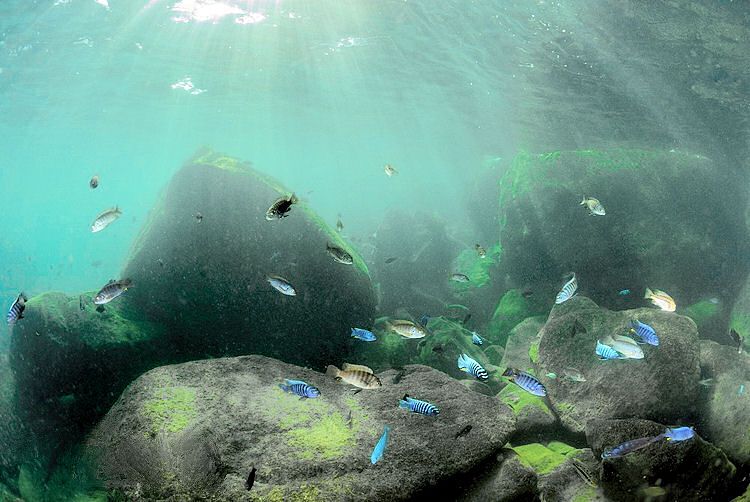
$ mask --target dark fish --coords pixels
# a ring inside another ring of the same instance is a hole
[[[743,343],[743,337],[733,329],[730,329],[730,336],[738,348],[738,353],[742,353]]]
[[[85,299],[84,295],[80,295],[79,298],[79,309],[82,311],[86,310],[85,309]]]
[[[347,423],[348,428],[350,428],[350,430],[353,426],[352,415],[352,411],[350,410],[348,414]]]
[[[266,212],[266,220],[271,221],[275,219],[281,219],[287,216],[291,209],[292,205],[298,202],[298,200],[294,193],[290,196],[286,197],[282,197],[276,200]]]
[[[129,279],[123,279],[118,281],[110,280],[97,294],[94,298],[94,303],[98,305],[102,305],[110,302],[125,292],[132,285],[132,281]]]
[[[472,315],[471,313],[468,313],[464,318],[462,322],[464,325],[469,321]]]
[[[428,402],[412,398],[405,394],[399,403],[399,407],[403,409],[407,409],[413,412],[429,416],[436,416],[440,413],[438,407]]]
[[[7,322],[9,325],[13,325],[19,320],[24,318],[23,313],[26,307],[25,304],[28,300],[24,293],[20,293],[9,309],[7,316]]]
[[[576,459],[571,459],[571,463],[572,465],[583,482],[592,487],[595,488],[597,487],[597,483],[592,472],[580,461]]]
[[[419,324],[426,328],[428,323],[431,318],[432,317],[427,314],[424,314],[420,317]]]
[[[388,257],[390,258],[386,258],[384,262],[386,264],[390,264],[394,262],[399,258],[396,257]]]
[[[198,212],[196,212],[194,216],[199,223],[202,222],[203,218],[203,217],[202,213]]]
[[[95,189],[98,187],[99,183],[99,177],[98,175],[94,175],[90,180],[89,184],[91,189]]]
[[[507,368],[502,375],[510,379],[514,383],[531,394],[541,397],[545,397],[547,393],[543,384],[533,376],[525,372],[512,368]]]
[[[103,305],[99,305],[96,309],[97,312],[102,313],[106,310],[105,309]]]
[[[340,216],[337,220],[336,224],[336,228],[339,233],[343,231],[344,226],[340,218]]]
[[[443,346],[438,344],[438,345],[433,346],[432,351],[436,353],[441,354],[445,351],[444,350]]]
[[[251,490],[254,484],[256,475],[256,468],[252,467],[245,484],[247,491]]]
[[[472,429],[472,425],[467,425],[455,434],[454,438],[457,439],[460,437],[467,435]]]
[[[327,242],[326,247],[327,253],[333,257],[335,261],[344,264],[350,265],[353,263],[353,259],[352,255],[342,248],[331,244]]]

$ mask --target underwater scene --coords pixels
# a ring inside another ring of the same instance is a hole
[[[734,0],[2,0],[0,9],[0,283],[0,502],[193,501],[313,502],[344,501],[735,501],[750,502],[750,3]]]

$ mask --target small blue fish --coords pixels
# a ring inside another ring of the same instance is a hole
[[[661,436],[670,441],[683,441],[691,439],[695,436],[695,430],[691,427],[677,427],[675,428],[668,428]]]
[[[620,290],[618,293],[619,296],[626,296],[630,294],[632,292],[628,289],[622,289],[624,290]]]
[[[439,413],[439,409],[434,405],[428,402],[411,398],[407,395],[406,395],[399,401],[399,407],[403,409],[407,409],[415,413],[418,413],[429,416],[437,416]]]
[[[279,387],[285,392],[290,392],[302,398],[300,399],[311,398],[316,398],[320,396],[320,391],[315,387],[308,384],[303,381],[285,379],[285,384],[279,384]]]
[[[468,373],[480,380],[486,380],[489,376],[486,370],[476,361],[466,354],[465,353],[458,356],[458,367],[459,369]]]
[[[625,442],[612,448],[605,449],[601,456],[604,459],[618,458],[646,447],[664,437],[661,433],[660,435],[635,439]]]
[[[603,360],[620,359],[626,357],[611,347],[600,342],[600,340],[597,340],[596,349],[596,354]]]
[[[526,391],[536,396],[543,397],[547,394],[546,390],[543,384],[533,376],[525,372],[512,368],[507,368],[503,374],[503,376],[507,377],[514,383]]]
[[[741,383],[737,393],[738,396],[742,396],[743,395],[745,390],[745,385]]]
[[[384,432],[375,446],[371,455],[371,462],[374,466],[382,457],[388,442],[389,437],[390,427],[385,425]]]
[[[472,343],[476,345],[480,346],[483,344],[483,340],[476,332],[472,332]]]
[[[557,294],[555,302],[557,304],[563,303],[571,298],[575,295],[578,286],[576,277],[574,272],[572,277],[563,287],[561,291]]]
[[[376,341],[376,336],[371,332],[367,330],[359,328],[351,328],[351,337],[368,342]]]
[[[28,299],[24,294],[25,293],[20,293],[9,309],[7,316],[7,325],[13,325],[19,320],[24,318],[23,313],[25,309],[25,304]]]
[[[641,338],[642,341],[648,344],[655,346],[659,346],[659,339],[654,329],[650,326],[637,320],[635,320],[630,322],[629,327],[631,332],[637,335]]]

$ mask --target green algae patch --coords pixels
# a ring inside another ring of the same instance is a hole
[[[700,327],[701,325],[715,317],[719,312],[719,305],[708,300],[703,300],[689,306],[685,309],[684,314],[692,319]]]
[[[551,450],[567,457],[572,456],[582,451],[582,450],[576,448],[565,443],[560,442],[556,441],[552,441],[547,444],[547,448]]]
[[[545,403],[540,397],[530,394],[514,384],[510,383],[500,391],[497,397],[504,403],[510,406],[516,416],[521,415],[526,408],[536,408],[552,417],[554,416]]]
[[[187,387],[162,387],[155,390],[153,397],[142,404],[142,414],[151,421],[151,431],[155,434],[161,432],[178,433],[185,429],[197,415],[195,408],[196,393],[195,389]]]
[[[307,427],[294,428],[288,432],[288,444],[299,450],[301,458],[308,460],[319,458],[327,460],[342,456],[348,448],[355,446],[353,429],[349,429],[343,416],[339,413],[333,413],[332,415],[324,417]]]
[[[531,468],[538,474],[548,474],[565,462],[567,457],[538,443],[511,447],[519,457],[520,461],[526,466]]]
[[[584,485],[574,494],[572,498],[572,502],[593,502],[601,499],[598,494],[596,489],[592,486]]]
[[[535,313],[529,303],[520,290],[513,289],[506,292],[501,298],[487,327],[487,337],[497,343],[504,345],[511,330],[519,323],[528,317],[532,317]]]
[[[454,270],[465,275],[469,278],[469,282],[465,283],[451,281],[452,288],[458,293],[485,286],[490,282],[492,268],[499,263],[501,255],[501,248],[498,243],[486,250],[486,256],[483,258],[478,255],[475,249],[466,249],[462,251],[454,261]]]
[[[277,486],[264,493],[251,493],[248,499],[253,502],[322,502],[327,499],[321,495],[321,490],[316,486],[312,484],[302,484],[299,488],[293,489],[285,489]]]

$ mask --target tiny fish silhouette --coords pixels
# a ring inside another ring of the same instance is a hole
[[[250,491],[254,484],[255,479],[256,475],[256,468],[252,467],[245,484],[247,491]]]
[[[468,425],[456,433],[455,438],[456,440],[460,437],[464,436],[469,433],[472,429],[472,425]]]

